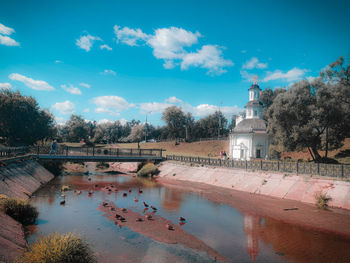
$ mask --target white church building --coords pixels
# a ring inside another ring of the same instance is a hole
[[[253,159],[266,158],[268,157],[269,137],[267,133],[267,125],[266,121],[262,119],[263,109],[263,105],[260,99],[260,94],[261,90],[256,80],[249,89],[249,101],[246,105],[246,112],[241,114],[236,118],[236,125],[230,134],[230,148],[229,152],[230,158],[238,160],[249,160]]]

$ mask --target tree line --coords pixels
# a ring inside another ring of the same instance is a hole
[[[182,138],[188,141],[192,141],[201,138],[209,138],[223,136],[227,136],[235,126],[235,115],[229,121],[220,110],[196,121],[190,112],[184,112],[181,108],[174,106],[166,108],[162,114],[163,126],[156,126],[136,120],[122,123],[118,120],[111,122],[98,124],[97,122],[86,121],[81,115],[71,115],[69,120],[63,125],[57,125],[52,114],[47,110],[41,109],[35,99],[29,96],[22,96],[19,91],[0,90],[0,137],[1,143],[12,146],[42,143],[55,138],[62,142],[79,142],[83,140],[88,143],[139,142],[148,139],[162,140]],[[288,88],[264,89],[261,95],[261,100],[264,105],[264,118],[268,124],[268,131],[273,139],[271,150],[278,157],[282,151],[297,151],[307,148],[315,162],[326,162],[328,158],[328,152],[341,147],[345,138],[350,137],[350,67],[344,56],[340,58],[321,71],[319,77],[311,81],[305,80],[298,81]]]

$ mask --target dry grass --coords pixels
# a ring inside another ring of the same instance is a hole
[[[5,198],[1,199],[0,203],[3,208],[5,213],[22,224],[25,225],[29,225],[34,223],[39,214],[36,208],[30,204],[29,203],[29,202],[23,199],[9,198]]]
[[[92,250],[86,242],[79,236],[72,233],[61,234],[55,233],[41,238],[31,245],[24,253],[16,262],[19,263],[62,263],[66,262],[83,263],[88,263],[97,262]]]
[[[350,138],[348,138],[344,140],[344,145],[340,148],[336,150],[330,151],[329,150],[328,157],[336,160],[340,163],[345,164],[350,164],[350,155],[342,154],[340,153],[347,153],[350,148]],[[288,157],[289,157],[293,160],[301,160],[305,161],[312,160],[312,158],[308,150],[304,149],[303,151],[295,152],[284,152],[282,155],[282,159]],[[321,151],[320,152],[320,153],[323,157],[324,153],[325,152]]]
[[[146,163],[137,173],[138,176],[151,176],[159,174],[159,169],[152,163]]]
[[[219,157],[219,152],[225,150],[228,154],[229,148],[229,141],[205,141],[201,142],[194,142],[190,143],[182,142],[177,145],[173,142],[144,143],[140,143],[140,148],[145,149],[161,149],[165,150],[162,155],[173,155],[171,154],[178,155],[194,156],[205,157]],[[137,148],[137,143],[121,143],[116,146],[123,148]]]
[[[315,196],[316,200],[316,206],[319,208],[323,209],[327,209],[328,207],[328,202],[332,200],[333,199],[325,194],[319,193],[318,192]]]

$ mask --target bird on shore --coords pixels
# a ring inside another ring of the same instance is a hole
[[[121,217],[121,215],[117,214],[116,213],[115,218],[120,219]]]
[[[143,193],[143,190],[141,189],[140,188],[138,192],[140,193]]]
[[[174,230],[174,227],[172,225],[168,224],[166,224],[166,228],[169,230]]]
[[[105,207],[109,206],[108,205],[108,203],[107,202],[103,202],[102,206],[103,205]]]
[[[121,211],[125,213],[127,212],[127,209],[125,208],[121,208]]]
[[[128,192],[131,193],[132,191],[132,189],[128,189]]]
[[[151,205],[151,208],[155,211],[157,211],[157,208]]]
[[[126,197],[127,195],[127,193],[123,193],[123,197]]]
[[[140,222],[145,221],[141,218],[137,218],[136,221],[138,222]]]
[[[121,222],[126,222],[126,219],[125,218],[121,216],[120,219]]]
[[[148,208],[150,206],[148,204],[143,201],[144,206]]]
[[[134,202],[138,202],[138,200],[135,196],[134,201]]]
[[[183,217],[179,217],[179,221],[181,222],[185,222],[187,220]]]
[[[110,208],[111,211],[115,211],[116,209],[113,207]]]
[[[92,195],[93,194],[93,190],[89,190],[88,195]]]
[[[66,202],[65,197],[64,195],[63,197],[64,199],[60,201],[60,205],[65,205]]]
[[[146,215],[145,218],[149,220],[152,220],[154,218],[150,215]]]

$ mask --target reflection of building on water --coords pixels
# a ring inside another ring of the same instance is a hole
[[[259,242],[258,244],[259,238],[259,230],[261,226],[261,217],[252,215],[250,214],[244,214],[244,230],[246,234],[247,240],[247,250],[251,258],[251,261],[254,262],[257,255],[258,255],[259,251]]]

